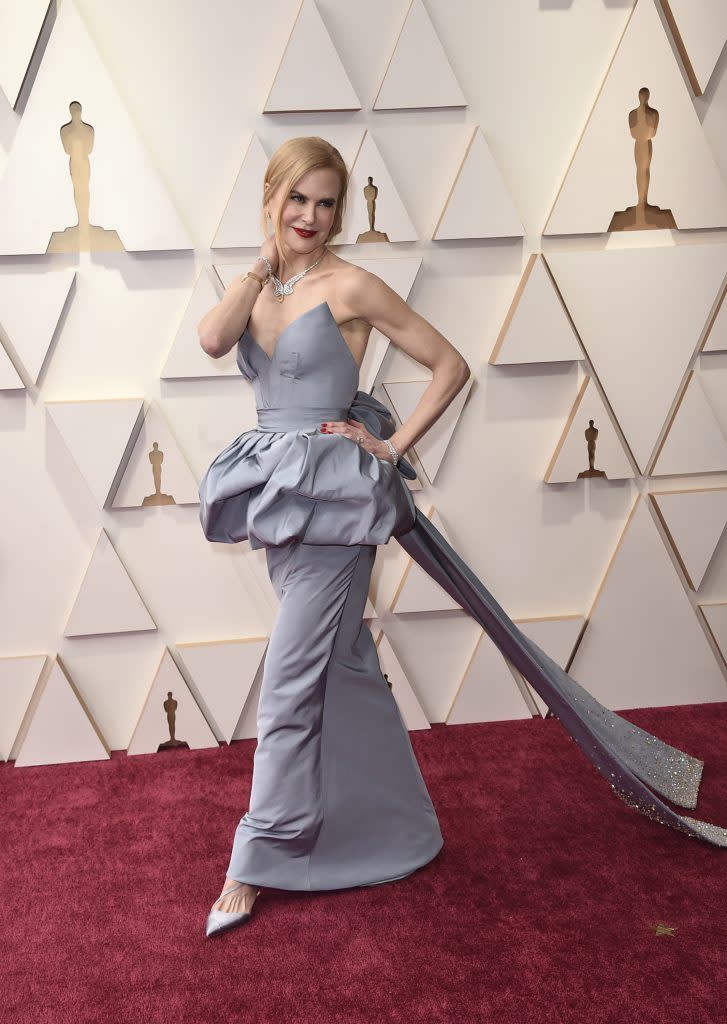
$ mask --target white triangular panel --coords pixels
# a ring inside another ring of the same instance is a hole
[[[645,501],[638,497],[601,586],[569,673],[599,701],[611,709],[664,706],[727,700],[727,686]]]
[[[0,658],[0,760],[7,760],[10,755],[19,729],[42,670],[46,662],[46,655],[28,655],[22,656]]]
[[[156,753],[160,744],[170,740],[170,731],[165,704],[169,690],[177,704],[175,711],[175,739],[187,743],[190,749],[217,747],[218,742],[170,654],[169,649],[165,648],[127,750],[128,755]]]
[[[212,243],[212,248],[256,247],[262,243],[261,213],[264,175],[268,164],[268,157],[257,135],[252,134],[236,180]]]
[[[110,493],[112,485],[123,456],[143,409],[143,398],[98,400],[58,401],[45,403],[47,410],[63,439],[99,507],[103,507]]]
[[[585,376],[550,463],[544,475],[545,483],[560,483],[578,481],[580,473],[589,470],[588,442],[584,432],[590,429],[590,419],[598,432],[595,449],[594,469],[604,471],[608,480],[626,479],[633,478],[634,471],[602,398],[590,376]]]
[[[239,377],[240,373],[236,363],[236,350],[234,346],[228,353],[217,359],[213,358],[202,349],[197,330],[197,326],[206,313],[221,301],[209,272],[204,266],[197,279],[191,296],[160,375],[161,379],[175,379],[229,376]]]
[[[274,81],[264,106],[265,112],[359,110],[361,105],[319,12],[314,0],[303,0],[294,23]]]
[[[382,630],[377,634],[375,641],[381,669],[391,684],[391,691],[395,699],[407,730],[431,729],[431,725],[386,635]]]
[[[441,214],[433,233],[434,239],[485,238],[523,236],[524,229],[518,213],[481,129],[476,127],[470,137],[464,157]]]
[[[253,683],[268,642],[268,637],[250,637],[236,640],[178,644],[177,649],[196,689],[199,703],[208,720],[214,723],[226,742],[230,742]]]
[[[376,610],[371,600],[370,594],[369,596],[368,594],[364,611],[362,618],[366,620],[371,620],[375,618],[377,614]]]
[[[614,247],[601,251],[549,253],[548,263],[603,390],[640,470],[645,470],[698,343],[722,281],[727,260],[727,247],[723,244],[699,245],[690,244],[620,249]]]
[[[160,450],[163,454],[160,494],[172,496],[174,504],[197,504],[199,500],[199,486],[159,408],[152,403],[148,409],[127,466],[112,503],[113,508],[143,507],[145,497],[151,507],[164,507],[154,502],[155,486],[150,453]],[[154,444],[158,445],[158,449],[154,449]]]
[[[402,578],[392,601],[390,610],[397,613],[426,612],[460,609],[460,605],[414,560],[410,558],[402,576]],[[437,511],[432,507],[427,514],[428,518],[451,545],[451,541]]]
[[[152,163],[72,0],[65,0],[60,7],[31,92],[15,136],[4,176],[0,182],[0,254],[46,253],[53,234],[78,224],[68,157],[60,137],[60,128],[70,121],[69,103],[76,100],[82,104],[81,119],[95,130],[90,155],[90,223],[105,231],[116,233],[126,251],[194,248]]]
[[[420,256],[389,258],[369,258],[347,257],[348,261],[378,276],[406,301],[408,297],[422,263]],[[359,389],[368,393],[371,392],[390,343],[388,338],[376,329],[372,329],[359,375]],[[245,263],[215,264],[214,269],[226,289],[230,282],[252,267],[252,260]]]
[[[553,361],[583,360],[584,356],[571,322],[553,281],[542,255],[531,254],[517,288],[489,361],[495,365]]]
[[[0,0],[0,86],[11,105],[15,106],[43,25],[49,5],[49,0],[23,0],[22,4],[14,0]]]
[[[376,110],[419,108],[464,107],[467,103],[428,13],[421,0],[412,0],[408,10],[384,77],[373,105]]]
[[[572,615],[528,620],[519,620],[516,624],[521,631],[559,665],[564,668],[568,662],[583,628],[584,616]],[[543,717],[547,714],[548,706],[539,694],[517,670],[513,669],[522,686],[526,689]]]
[[[650,498],[656,505],[670,540],[681,563],[690,586],[696,590],[701,584],[708,566],[727,523],[727,487],[693,491],[678,491],[666,493],[651,492]]]
[[[446,718],[447,724],[458,724],[531,718],[532,714],[504,657],[483,630],[480,634]]]
[[[727,39],[727,4],[721,0],[661,0],[663,7],[695,93],[700,96],[706,88]]]
[[[716,602],[699,606],[700,610],[703,615],[709,630],[725,661],[727,664],[727,602]]]
[[[3,274],[0,278],[0,326],[7,336],[32,382],[37,381],[75,277],[75,271],[71,269],[34,274]]]
[[[110,540],[103,528],[100,533],[64,631],[66,637],[153,630],[157,628]]]
[[[471,376],[454,398],[441,416],[414,446],[418,457],[429,481],[433,483],[454,432],[470,389],[475,379]],[[400,422],[404,422],[412,413],[431,380],[400,382],[383,382],[383,387]]]
[[[727,294],[727,290],[722,293],[718,307],[713,318],[706,338],[701,351],[705,353],[727,351],[727,301],[724,299]]]
[[[15,761],[15,767],[101,760],[109,759],[110,753],[80,695],[60,661],[56,659],[35,704],[31,719],[26,730]]]
[[[5,390],[23,390],[25,386],[2,344],[0,344],[0,391]]]
[[[727,441],[702,386],[699,376],[692,371],[685,390],[659,452],[652,471],[652,475],[689,474],[727,471]]]
[[[650,90],[649,104],[659,112],[659,125],[653,140],[648,203],[672,212],[678,229],[711,228],[727,225],[727,192],[653,0],[638,0],[603,84],[549,218],[544,234],[606,233],[614,213],[635,205],[637,198],[634,140],[629,129],[629,112],[639,106],[639,89],[645,86]]]
[[[417,240],[417,232],[410,218],[375,142],[367,130],[350,172],[346,211],[344,215],[341,233],[335,237],[335,244],[356,244],[359,234],[369,231],[369,221],[367,205],[363,190],[370,175],[378,191],[375,203],[374,230],[387,234],[389,242],[410,241]]]

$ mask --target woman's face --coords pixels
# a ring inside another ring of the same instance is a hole
[[[282,242],[293,252],[301,255],[318,249],[325,243],[333,223],[340,187],[339,175],[331,168],[316,168],[304,174],[286,196],[273,195],[267,202],[266,207],[275,223],[281,202],[283,207],[281,223]]]

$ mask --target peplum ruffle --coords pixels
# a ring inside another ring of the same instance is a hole
[[[314,544],[382,544],[412,528],[417,512],[412,495],[402,478],[416,479],[416,474],[408,461],[401,458],[397,466],[370,453],[349,438],[339,434],[325,434],[316,429],[269,431],[247,430],[234,440],[216,457],[206,471],[199,488],[200,521],[207,540],[233,544],[248,539],[252,548],[283,545],[293,540]],[[365,424],[368,430],[380,438],[391,436],[396,428],[389,409],[369,394],[357,390],[348,415]]]

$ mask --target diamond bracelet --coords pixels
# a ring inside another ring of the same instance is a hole
[[[392,462],[394,466],[396,466],[400,456],[399,455],[391,441],[387,439],[383,439],[389,450],[391,454],[392,458]]]

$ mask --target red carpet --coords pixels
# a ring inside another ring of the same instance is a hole
[[[1,1024],[155,1024],[165,1022],[336,1024],[446,1022],[649,1024],[660,1021],[723,1022],[727,1019],[727,852],[653,822],[622,804],[555,719],[465,726],[439,726],[411,737],[439,816],[446,844],[437,859],[405,880],[377,887],[309,895],[267,889],[259,899],[248,925],[213,939],[204,938],[205,915],[222,886],[234,828],[247,805],[254,740],[210,750],[130,757],[116,752],[110,761],[20,769],[1,764],[3,981],[0,1002]],[[696,817],[727,825],[727,704],[625,712],[624,717],[707,761]],[[657,922],[675,928],[674,934],[655,935]]]

